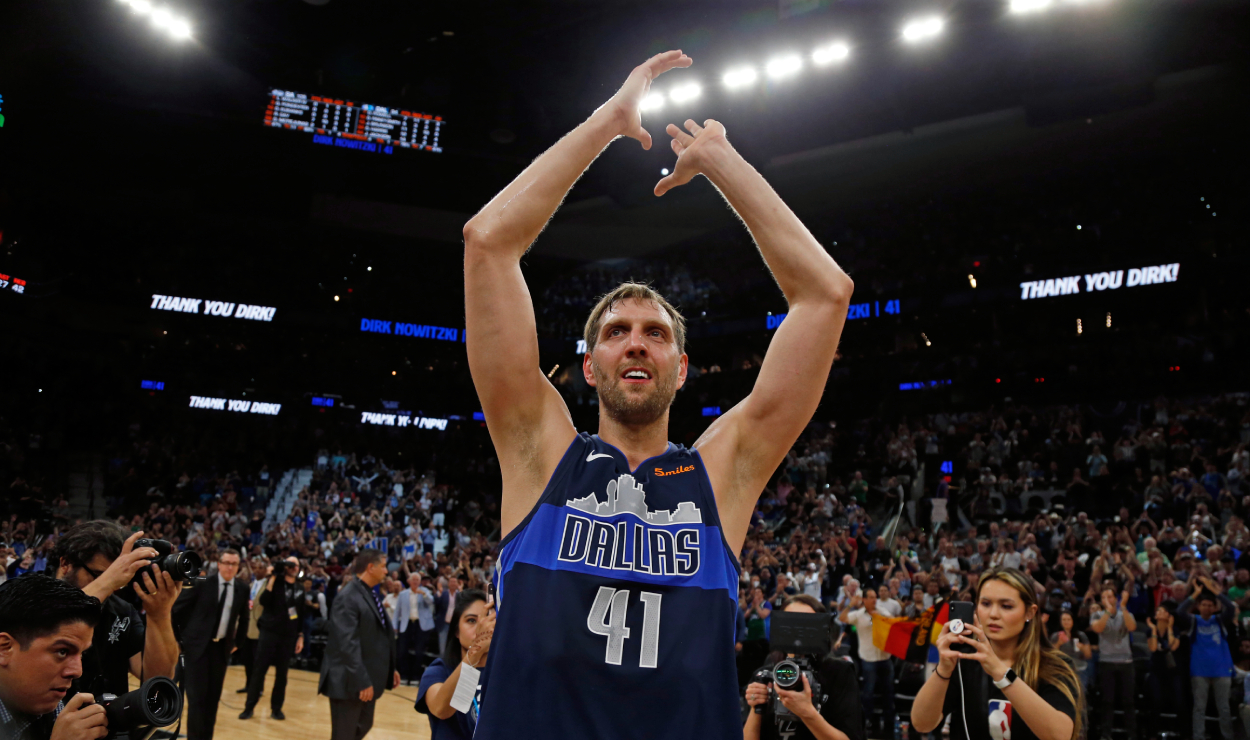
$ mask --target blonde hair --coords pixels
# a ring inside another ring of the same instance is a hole
[[[1019,678],[1036,692],[1041,684],[1053,684],[1070,701],[1075,710],[1072,738],[1079,738],[1082,733],[1082,720],[1085,703],[1080,681],[1074,669],[1065,656],[1051,644],[1038,611],[1025,625],[1018,638],[1013,668]],[[985,572],[978,581],[976,595],[978,605],[982,590],[988,582],[996,580],[1007,584],[1017,591],[1024,604],[1026,615],[1030,608],[1038,605],[1033,579],[1021,571],[1009,568],[994,568]]]
[[[600,298],[590,315],[584,327],[584,338],[587,352],[592,352],[596,344],[601,320],[604,314],[614,308],[617,303],[627,300],[635,300],[641,302],[649,302],[666,312],[672,321],[675,341],[679,353],[684,353],[685,349],[686,324],[682,314],[660,294],[648,285],[635,282],[625,282]]]

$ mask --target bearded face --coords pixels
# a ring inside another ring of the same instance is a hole
[[[620,424],[635,426],[658,422],[664,418],[684,380],[686,363],[674,340],[672,323],[665,312],[650,302],[625,299],[604,314],[597,342],[584,365],[588,381],[596,387],[603,414]]]
[[[679,366],[674,366],[667,372],[658,371],[646,358],[626,358],[614,368],[603,368],[597,358],[592,358],[592,367],[601,406],[608,415],[619,423],[632,426],[649,424],[658,421],[672,405],[678,388]]]

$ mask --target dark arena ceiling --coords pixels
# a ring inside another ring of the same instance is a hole
[[[785,311],[732,215],[705,180],[656,200],[650,188],[674,159],[662,134],[665,123],[713,117],[726,123],[731,139],[839,258],[838,234],[884,234],[903,214],[949,225],[888,238],[906,259],[879,258],[878,268],[930,274],[926,287],[903,291],[904,309],[888,332],[844,336],[849,372],[873,378],[932,371],[907,353],[944,332],[966,357],[1029,335],[1059,363],[1071,319],[1019,315],[1010,307],[972,321],[981,298],[959,298],[974,263],[1003,270],[983,277],[979,296],[1016,293],[1021,270],[1045,277],[1072,254],[1111,268],[1176,261],[1177,244],[1190,262],[1225,277],[1212,244],[1246,244],[1230,233],[1173,239],[1154,223],[1089,246],[1067,231],[1052,241],[1017,240],[1001,253],[952,232],[963,220],[1012,219],[1011,208],[1038,196],[1038,209],[1067,223],[1105,192],[1191,200],[1222,192],[1227,215],[1244,214],[1245,101],[1250,5],[1222,0],[742,1],[434,3],[382,0],[9,0],[0,11],[0,269],[31,284],[22,300],[0,295],[0,326],[22,357],[13,398],[32,408],[43,384],[85,401],[158,376],[224,395],[245,389],[296,398],[324,392],[375,398],[405,392],[443,413],[476,409],[461,347],[367,343],[362,317],[463,328],[460,229],[465,220],[527,164],[610,96],[632,67],[653,53],[679,47],[696,60],[655,87],[668,100],[643,119],[659,145],[646,152],[629,140],[615,143],[588,172],[524,263],[535,299],[581,265],[627,258],[666,260],[694,248],[752,259],[742,304],[710,322]],[[273,90],[439,117],[439,151],[365,151],[317,142],[313,133],[264,125]],[[273,323],[184,316],[152,308],[155,294],[278,307]],[[573,361],[568,331],[544,335],[544,368]],[[854,274],[862,300],[890,299],[893,282]],[[910,44],[904,24],[933,17],[945,22],[939,36]],[[770,78],[768,63],[795,54],[804,67],[790,77]],[[761,74],[753,84],[731,90],[723,76],[748,65]],[[735,361],[763,349],[762,331],[716,361]],[[820,66],[809,55],[845,43],[846,57]],[[1181,302],[1203,317],[1225,310],[1187,295]],[[691,83],[701,87],[699,97],[679,103],[669,93]],[[1033,377],[1026,361],[1005,361],[1001,371]]]

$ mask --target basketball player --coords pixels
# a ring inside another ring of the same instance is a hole
[[[664,298],[643,285],[625,284],[601,300],[586,323],[583,374],[599,395],[599,434],[577,433],[562,398],[540,370],[534,311],[519,262],[585,168],[618,136],[631,137],[649,149],[653,139],[641,124],[639,106],[657,76],[693,61],[679,51],[666,52],[640,65],[607,103],[530,165],[464,227],[468,362],[502,470],[502,544],[495,574],[498,612],[490,659],[483,676],[477,740],[532,738],[741,738],[734,646],[739,553],[759,494],[817,408],[833,360],[854,285],[760,175],[730,145],[723,126],[714,120],[667,127],[677,159],[674,171],[655,186],[656,196],[704,174],[742,218],[789,303],[788,316],[775,334],[751,395],[716,420],[689,450],[668,441],[668,410],[687,373],[683,318]]]

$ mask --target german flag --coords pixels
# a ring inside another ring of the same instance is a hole
[[[949,603],[938,602],[918,618],[895,618],[878,615],[873,615],[872,641],[875,646],[891,655],[909,662],[923,663],[930,659],[930,647],[935,644],[942,627],[949,619]]]

